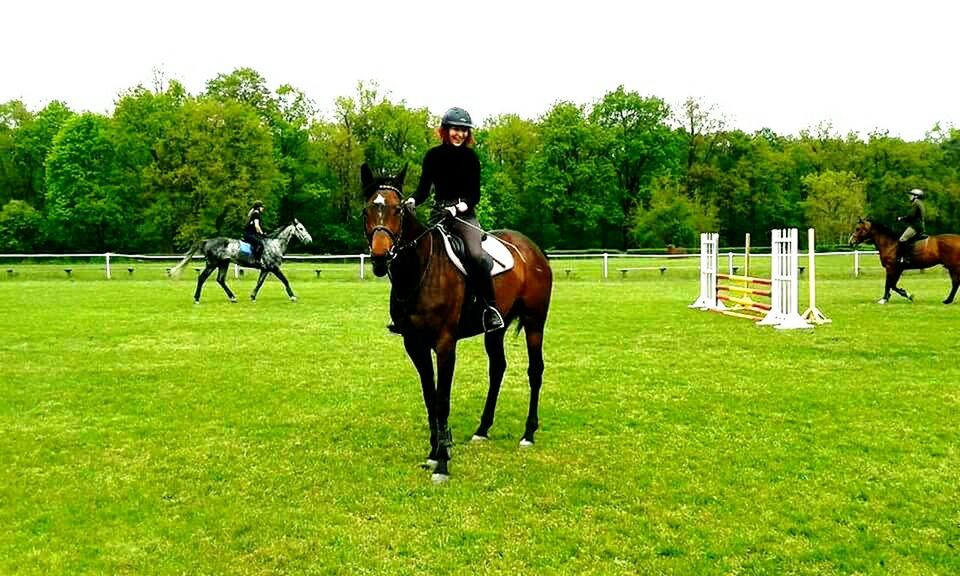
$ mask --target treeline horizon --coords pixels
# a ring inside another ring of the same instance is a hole
[[[415,188],[424,152],[437,143],[435,113],[392,100],[374,84],[359,84],[355,94],[336,98],[331,117],[322,119],[314,102],[290,84],[271,91],[258,71],[246,67],[211,79],[202,93],[190,95],[177,80],[120,93],[111,115],[73,111],[59,100],[33,111],[17,100],[0,104],[0,252],[71,251],[165,253],[181,251],[199,238],[241,235],[247,211],[256,198],[266,203],[265,222],[272,228],[298,218],[314,236],[314,244],[298,250],[320,253],[357,252],[366,247],[361,225],[360,167],[365,161],[375,170],[389,175],[408,165],[406,192]],[[692,98],[674,110],[657,96],[645,96],[620,86],[591,103],[557,102],[534,121],[510,114],[484,119],[475,133],[482,171],[482,199],[477,213],[484,228],[512,228],[525,233],[545,249],[610,249],[696,247],[700,231],[719,231],[723,245],[741,245],[747,232],[759,245],[773,227],[815,227],[821,244],[844,242],[859,217],[871,217],[896,228],[896,216],[908,212],[907,190],[919,187],[927,192],[928,232],[960,232],[960,129],[933,126],[922,141],[907,141],[879,131],[866,136],[835,134],[827,124],[790,136],[764,129],[749,133],[727,126],[718,111]]]

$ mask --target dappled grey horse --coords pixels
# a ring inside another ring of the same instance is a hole
[[[258,293],[268,274],[272,273],[282,282],[291,301],[297,300],[280,268],[290,240],[294,236],[304,244],[312,242],[312,238],[304,226],[295,219],[292,223],[270,234],[263,242],[263,253],[259,261],[253,256],[249,245],[241,240],[221,237],[200,240],[170,272],[170,276],[177,276],[197,252],[202,252],[206,262],[206,268],[200,272],[193,301],[198,304],[203,284],[214,270],[218,270],[217,280],[231,302],[238,301],[225,281],[230,262],[243,267],[259,269],[260,273],[257,283],[250,296],[251,300],[255,302]]]

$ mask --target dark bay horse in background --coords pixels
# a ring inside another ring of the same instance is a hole
[[[218,270],[217,283],[222,287],[231,303],[238,300],[225,282],[230,262],[246,268],[260,269],[260,273],[257,283],[250,296],[251,300],[255,302],[258,293],[268,274],[272,273],[281,281],[290,300],[296,302],[296,298],[280,268],[291,238],[295,237],[303,243],[308,245],[312,240],[312,236],[296,218],[293,222],[273,233],[263,240],[263,253],[259,260],[255,259],[249,251],[245,252],[241,250],[241,240],[221,237],[200,240],[169,273],[172,277],[178,275],[198,251],[202,252],[207,266],[199,274],[193,302],[199,304],[203,284],[214,270]]]
[[[886,281],[884,293],[878,303],[885,304],[889,299],[891,290],[912,301],[913,297],[909,292],[897,285],[903,271],[907,269],[924,269],[941,264],[948,270],[952,283],[951,289],[943,304],[952,304],[960,284],[960,234],[944,234],[925,237],[913,243],[909,260],[905,264],[897,262],[897,246],[900,235],[880,223],[865,219],[860,219],[849,240],[850,244],[854,246],[864,242],[871,242],[877,247],[881,262],[886,271]]]
[[[426,226],[418,220],[415,212],[404,204],[402,188],[406,167],[396,177],[375,177],[366,164],[360,171],[366,202],[362,213],[374,274],[379,277],[389,274],[391,282],[390,315],[402,333],[406,351],[419,374],[430,430],[430,452],[425,466],[433,469],[433,481],[438,484],[449,479],[448,462],[451,458],[452,436],[448,421],[458,340],[483,333],[481,325],[481,308],[471,301],[465,278],[448,257],[438,225]],[[514,258],[514,267],[494,277],[497,307],[508,327],[515,320],[525,333],[528,356],[529,409],[520,446],[531,446],[538,426],[538,405],[544,367],[542,340],[552,289],[552,270],[544,254],[531,240],[516,231],[501,230],[490,232],[505,243]],[[504,350],[505,329],[484,334],[485,351],[488,357],[489,385],[485,406],[474,436],[475,441],[485,440],[493,423],[497,400],[506,365]],[[431,350],[436,354],[436,383]]]

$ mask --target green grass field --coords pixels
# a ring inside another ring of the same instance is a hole
[[[524,339],[507,336],[508,370],[490,443],[468,445],[484,401],[486,369],[481,340],[460,343],[451,420],[456,440],[451,483],[436,487],[418,466],[427,452],[427,430],[418,381],[399,340],[386,334],[388,284],[381,280],[316,280],[310,269],[292,277],[301,302],[289,303],[275,279],[268,280],[257,303],[229,304],[215,284],[207,284],[201,306],[191,304],[194,272],[180,281],[31,279],[27,273],[0,280],[0,310],[6,326],[0,356],[0,574],[960,574],[960,448],[960,369],[956,360],[960,305],[942,306],[949,282],[940,270],[905,278],[918,301],[875,305],[883,284],[878,272],[856,280],[839,269],[818,283],[818,305],[835,323],[809,331],[783,333],[742,320],[687,309],[697,295],[696,277],[654,273],[624,280],[558,279],[545,339],[546,370],[536,448],[518,449],[527,403]],[[230,282],[242,298],[253,285],[250,276]]]

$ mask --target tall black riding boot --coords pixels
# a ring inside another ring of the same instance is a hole
[[[898,241],[897,250],[897,262],[901,264],[907,264],[909,260],[910,249],[909,248],[910,242],[902,242]]]
[[[475,271],[474,280],[478,295],[485,308],[483,312],[482,320],[483,326],[485,332],[490,332],[504,328],[504,320],[496,307],[496,303],[493,282],[488,266],[481,266],[479,271]]]

